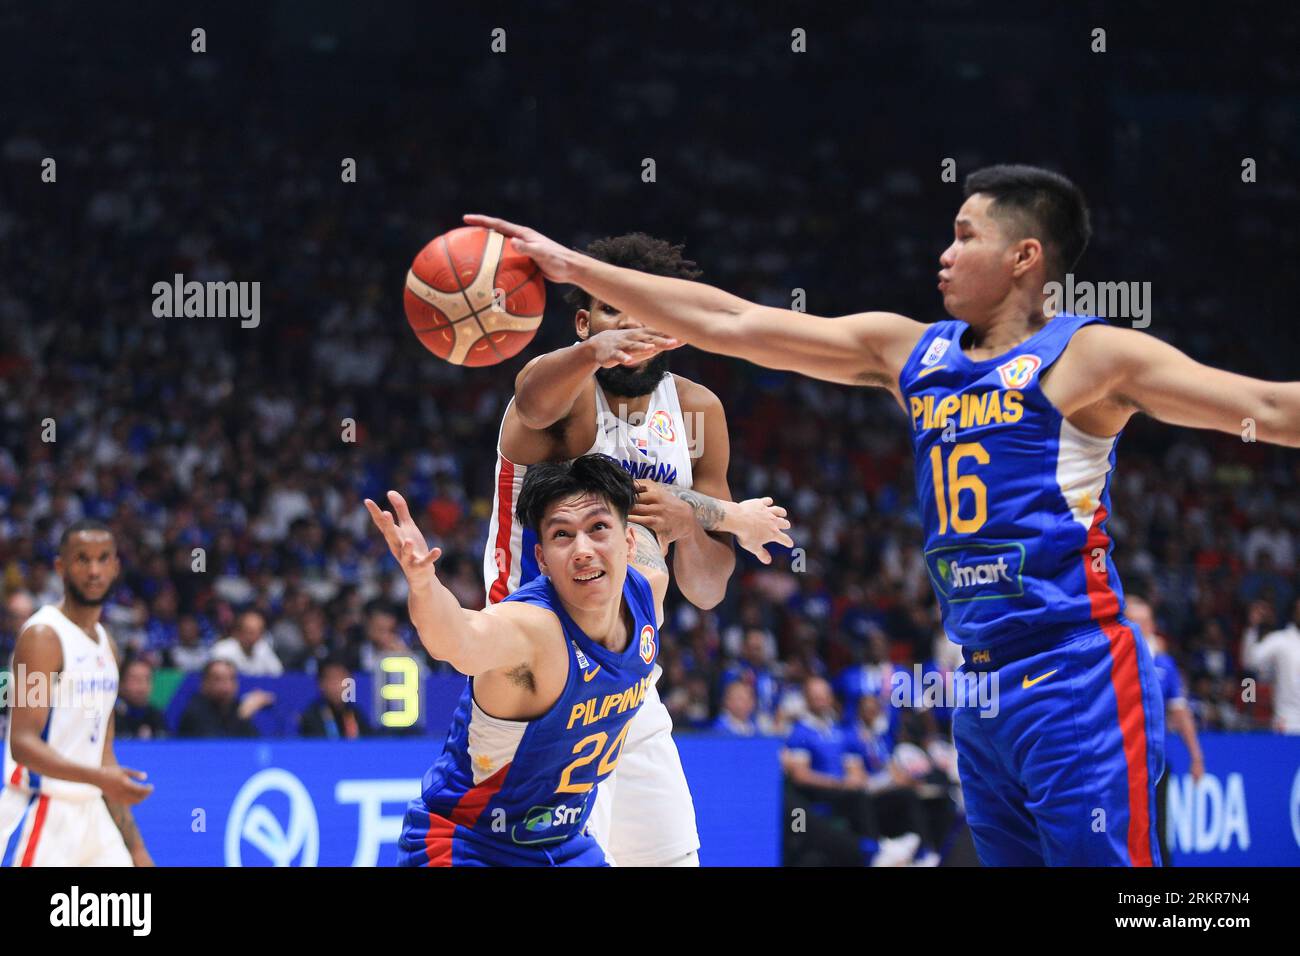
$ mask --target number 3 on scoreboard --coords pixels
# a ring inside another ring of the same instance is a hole
[[[987,520],[987,488],[983,481],[974,474],[962,475],[958,473],[959,462],[964,458],[974,458],[979,465],[987,465],[991,459],[980,443],[959,443],[954,446],[947,462],[947,496],[944,492],[944,470],[941,445],[932,446],[930,455],[935,497],[939,518],[939,534],[947,534],[950,518],[953,531],[960,533],[972,533],[980,529]],[[963,490],[970,492],[974,498],[975,512],[974,517],[964,518],[959,515],[960,495]]]
[[[609,736],[601,731],[579,740],[571,752],[581,755],[564,768],[556,793],[583,793],[592,789],[594,782],[576,783],[571,782],[571,776],[574,771],[594,761],[604,748]],[[607,750],[596,769],[597,778],[612,772],[616,768],[626,736],[631,725],[628,721]],[[581,753],[590,748],[590,753]]]
[[[414,725],[419,717],[420,672],[416,660],[403,656],[389,656],[380,661],[380,669],[387,674],[397,674],[401,681],[383,683],[380,689],[382,700],[400,702],[401,710],[385,710],[379,715],[382,726],[393,728],[405,728]]]

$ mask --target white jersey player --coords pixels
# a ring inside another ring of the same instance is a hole
[[[153,787],[136,782],[146,775],[118,766],[113,751],[113,714],[119,683],[114,646],[99,619],[101,607],[117,576],[119,564],[112,532],[96,521],[78,521],[64,532],[54,567],[63,581],[65,596],[59,604],[42,606],[20,629],[11,667],[12,708],[5,739],[4,780],[0,798],[0,861],[5,866],[114,866],[153,865],[128,808],[151,793]]]
[[[615,459],[637,480],[638,501],[629,518],[655,532],[664,551],[673,545],[672,572],[684,597],[702,609],[721,602],[736,559],[728,533],[766,563],[771,560],[763,545],[774,541],[790,546],[784,510],[765,498],[733,503],[727,481],[729,439],[723,406],[709,389],[667,371],[668,350],[676,343],[606,305],[581,296],[575,300],[578,344],[533,359],[520,373],[499,434],[493,514],[483,563],[488,603],[496,603],[537,575],[536,539],[516,521],[515,504],[529,464],[601,452]],[[672,719],[653,686],[631,726],[615,773],[600,785],[591,819],[591,830],[610,859],[622,866],[698,865],[699,841],[689,789],[671,733]],[[594,242],[588,250],[593,256],[648,272],[694,279],[699,274],[678,247],[640,233]]]

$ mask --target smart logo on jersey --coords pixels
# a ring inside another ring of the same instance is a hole
[[[521,845],[530,845],[564,840],[571,835],[571,830],[580,821],[585,805],[585,801],[574,807],[563,804],[552,807],[534,806],[526,813],[523,821],[512,826],[511,837],[512,841]]]
[[[931,344],[922,358],[920,363],[922,367],[929,367],[938,363],[942,358],[951,344],[951,339],[935,339]]]
[[[654,659],[656,650],[654,637],[655,637],[653,625],[646,624],[643,628],[640,635],[640,655],[644,662],[648,664],[652,663]]]
[[[1034,374],[1042,364],[1038,356],[1031,354],[1022,354],[997,367],[998,372],[1004,387],[1018,389],[1026,386],[1032,379]]]
[[[675,442],[675,431],[673,427],[671,415],[667,411],[659,410],[653,413],[649,421],[649,429],[666,442]]]
[[[978,545],[957,545],[938,548],[926,552],[927,566],[938,593],[949,602],[996,599],[1021,596],[1023,592],[1022,578],[1025,553],[1023,545],[1013,542],[1004,544]]]

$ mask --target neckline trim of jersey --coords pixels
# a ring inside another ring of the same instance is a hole
[[[639,639],[640,629],[636,627],[637,617],[629,591],[634,584],[631,574],[636,570],[629,564],[620,600],[626,603],[633,625],[626,648],[621,652],[616,652],[590,637],[572,618],[560,599],[559,594],[549,576],[544,576],[547,582],[547,586],[554,598],[554,610],[562,621],[572,626],[575,636],[580,639],[585,653],[598,658],[608,658],[600,663],[615,666],[622,666],[639,654]]]
[[[51,608],[76,628],[79,633],[80,633],[102,650],[104,647],[104,641],[100,631],[102,624],[96,621],[96,635],[93,637],[83,628],[69,617],[57,604],[49,604]]]
[[[1059,313],[1045,323],[1041,328],[1026,339],[994,357],[977,361],[966,355],[961,343],[964,333],[972,327],[962,319],[952,319],[961,327],[954,341],[956,357],[972,369],[985,370],[1004,363],[1024,351],[1051,330],[1058,320],[1079,317],[1068,313]]]

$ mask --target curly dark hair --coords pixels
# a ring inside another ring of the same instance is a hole
[[[633,232],[624,235],[593,240],[585,249],[585,253],[600,261],[652,274],[694,280],[703,274],[695,261],[683,257],[684,244],[672,244],[666,240],[653,237],[643,232]],[[565,300],[575,308],[591,308],[594,298],[584,290],[572,285],[564,294]]]

